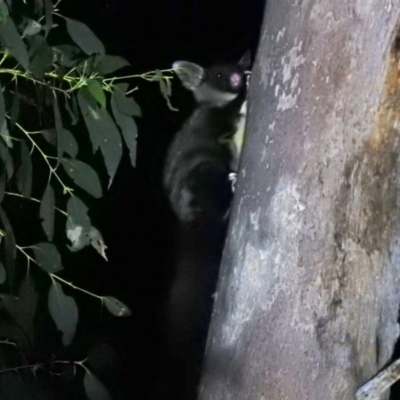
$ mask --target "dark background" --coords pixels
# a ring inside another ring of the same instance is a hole
[[[118,363],[122,369],[118,387],[122,389],[121,398],[145,399],[157,376],[160,338],[159,317],[170,276],[170,233],[169,214],[159,182],[165,148],[192,105],[190,96],[176,84],[173,88],[172,104],[181,112],[170,111],[160,93],[158,84],[135,79],[130,87],[138,86],[139,90],[133,95],[142,108],[143,117],[137,121],[139,130],[137,168],[133,169],[125,158],[109,192],[92,217],[94,224],[100,228],[106,240],[109,263],[104,263],[88,249],[85,264],[79,271],[79,284],[103,295],[109,294],[119,298],[131,307],[132,317],[125,319],[118,319],[99,312],[99,305],[80,295],[79,304],[86,303],[86,320],[98,322],[98,331],[90,328],[81,320],[78,332],[82,340],[82,356],[88,341],[83,338],[90,336],[95,341],[111,342],[118,353]],[[150,70],[170,68],[175,60],[189,60],[203,64],[238,59],[249,48],[255,53],[263,12],[264,0],[212,0],[63,0],[60,5],[61,14],[77,19],[87,24],[105,44],[108,54],[122,55],[132,64],[132,70],[127,73],[142,73]]]

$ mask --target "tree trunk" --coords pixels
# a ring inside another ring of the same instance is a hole
[[[400,298],[399,162],[400,98],[399,48],[396,44],[400,7],[400,0],[355,1],[310,0],[306,1],[270,0],[267,5],[259,50],[252,76],[247,134],[229,232],[223,258],[199,399],[335,400],[354,399],[357,388],[376,373],[390,360],[399,331],[397,320]]]

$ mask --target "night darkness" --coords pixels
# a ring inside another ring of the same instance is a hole
[[[138,154],[137,168],[132,170],[127,159],[122,163],[112,187],[96,211],[96,218],[107,243],[109,263],[100,265],[97,257],[91,258],[79,274],[80,284],[88,283],[105,294],[115,295],[131,307],[132,316],[126,319],[109,318],[102,314],[98,329],[92,334],[93,340],[111,343],[117,351],[121,368],[118,387],[123,391],[118,398],[146,399],[158,374],[160,333],[159,318],[170,276],[170,250],[169,215],[160,186],[160,178],[165,150],[171,137],[181,124],[191,105],[190,96],[176,84],[173,88],[172,104],[181,112],[170,111],[161,95],[157,84],[138,80],[133,83],[139,86],[139,91],[135,93],[135,98],[142,108],[143,118],[139,121]],[[134,73],[142,73],[150,70],[170,68],[175,60],[188,60],[202,64],[237,59],[249,48],[255,53],[263,14],[264,0],[225,0],[65,0],[60,5],[61,13],[86,23],[104,43],[108,54],[121,55],[130,62]],[[98,308],[94,314],[99,318]],[[92,312],[89,305],[87,312]]]

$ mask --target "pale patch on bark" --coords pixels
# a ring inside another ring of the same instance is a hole
[[[299,86],[299,74],[297,70],[305,61],[305,57],[301,54],[303,41],[301,41],[289,50],[288,54],[283,57],[281,63],[283,68],[282,73],[283,93],[280,94],[278,101],[277,109],[283,111],[290,109],[296,105],[298,96],[300,95],[301,89]],[[280,89],[278,84],[275,89],[275,95],[279,95]]]

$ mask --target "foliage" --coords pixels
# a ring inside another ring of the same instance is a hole
[[[140,108],[130,94],[137,88],[129,90],[129,84],[121,81],[136,78],[159,82],[161,90],[169,105],[171,71],[156,71],[143,74],[117,77],[111,75],[130,65],[123,58],[106,54],[103,44],[86,25],[61,15],[57,7],[51,0],[0,0],[0,162],[3,167],[0,171],[0,238],[2,250],[0,254],[0,292],[1,306],[0,343],[11,346],[20,355],[33,347],[35,339],[34,319],[39,296],[35,289],[35,275],[40,271],[51,279],[51,285],[47,295],[49,312],[62,336],[63,346],[69,346],[73,340],[78,320],[78,308],[74,298],[64,293],[63,286],[78,290],[100,300],[109,312],[118,317],[130,315],[129,308],[113,296],[98,296],[63,279],[61,274],[64,269],[61,249],[68,243],[69,251],[75,252],[90,245],[106,260],[106,246],[100,232],[93,224],[88,214],[90,201],[102,197],[104,188],[111,185],[121,160],[124,144],[129,152],[131,163],[135,166],[137,128],[134,118],[142,116]],[[19,244],[19,235],[13,215],[15,200],[24,199],[23,205],[36,203],[42,231],[39,237],[31,237],[36,243],[23,246]],[[82,361],[69,362],[53,359],[52,366],[81,366],[85,372],[83,386],[89,399],[111,398],[104,386]],[[0,376],[9,371],[29,370],[33,372],[45,366],[42,362],[23,364],[24,356],[15,356],[8,363],[1,359],[2,351],[0,346]],[[106,186],[99,166],[93,164],[99,151],[108,177]],[[65,234],[59,234],[57,220],[64,218]],[[85,151],[85,139],[90,141],[91,152]]]

